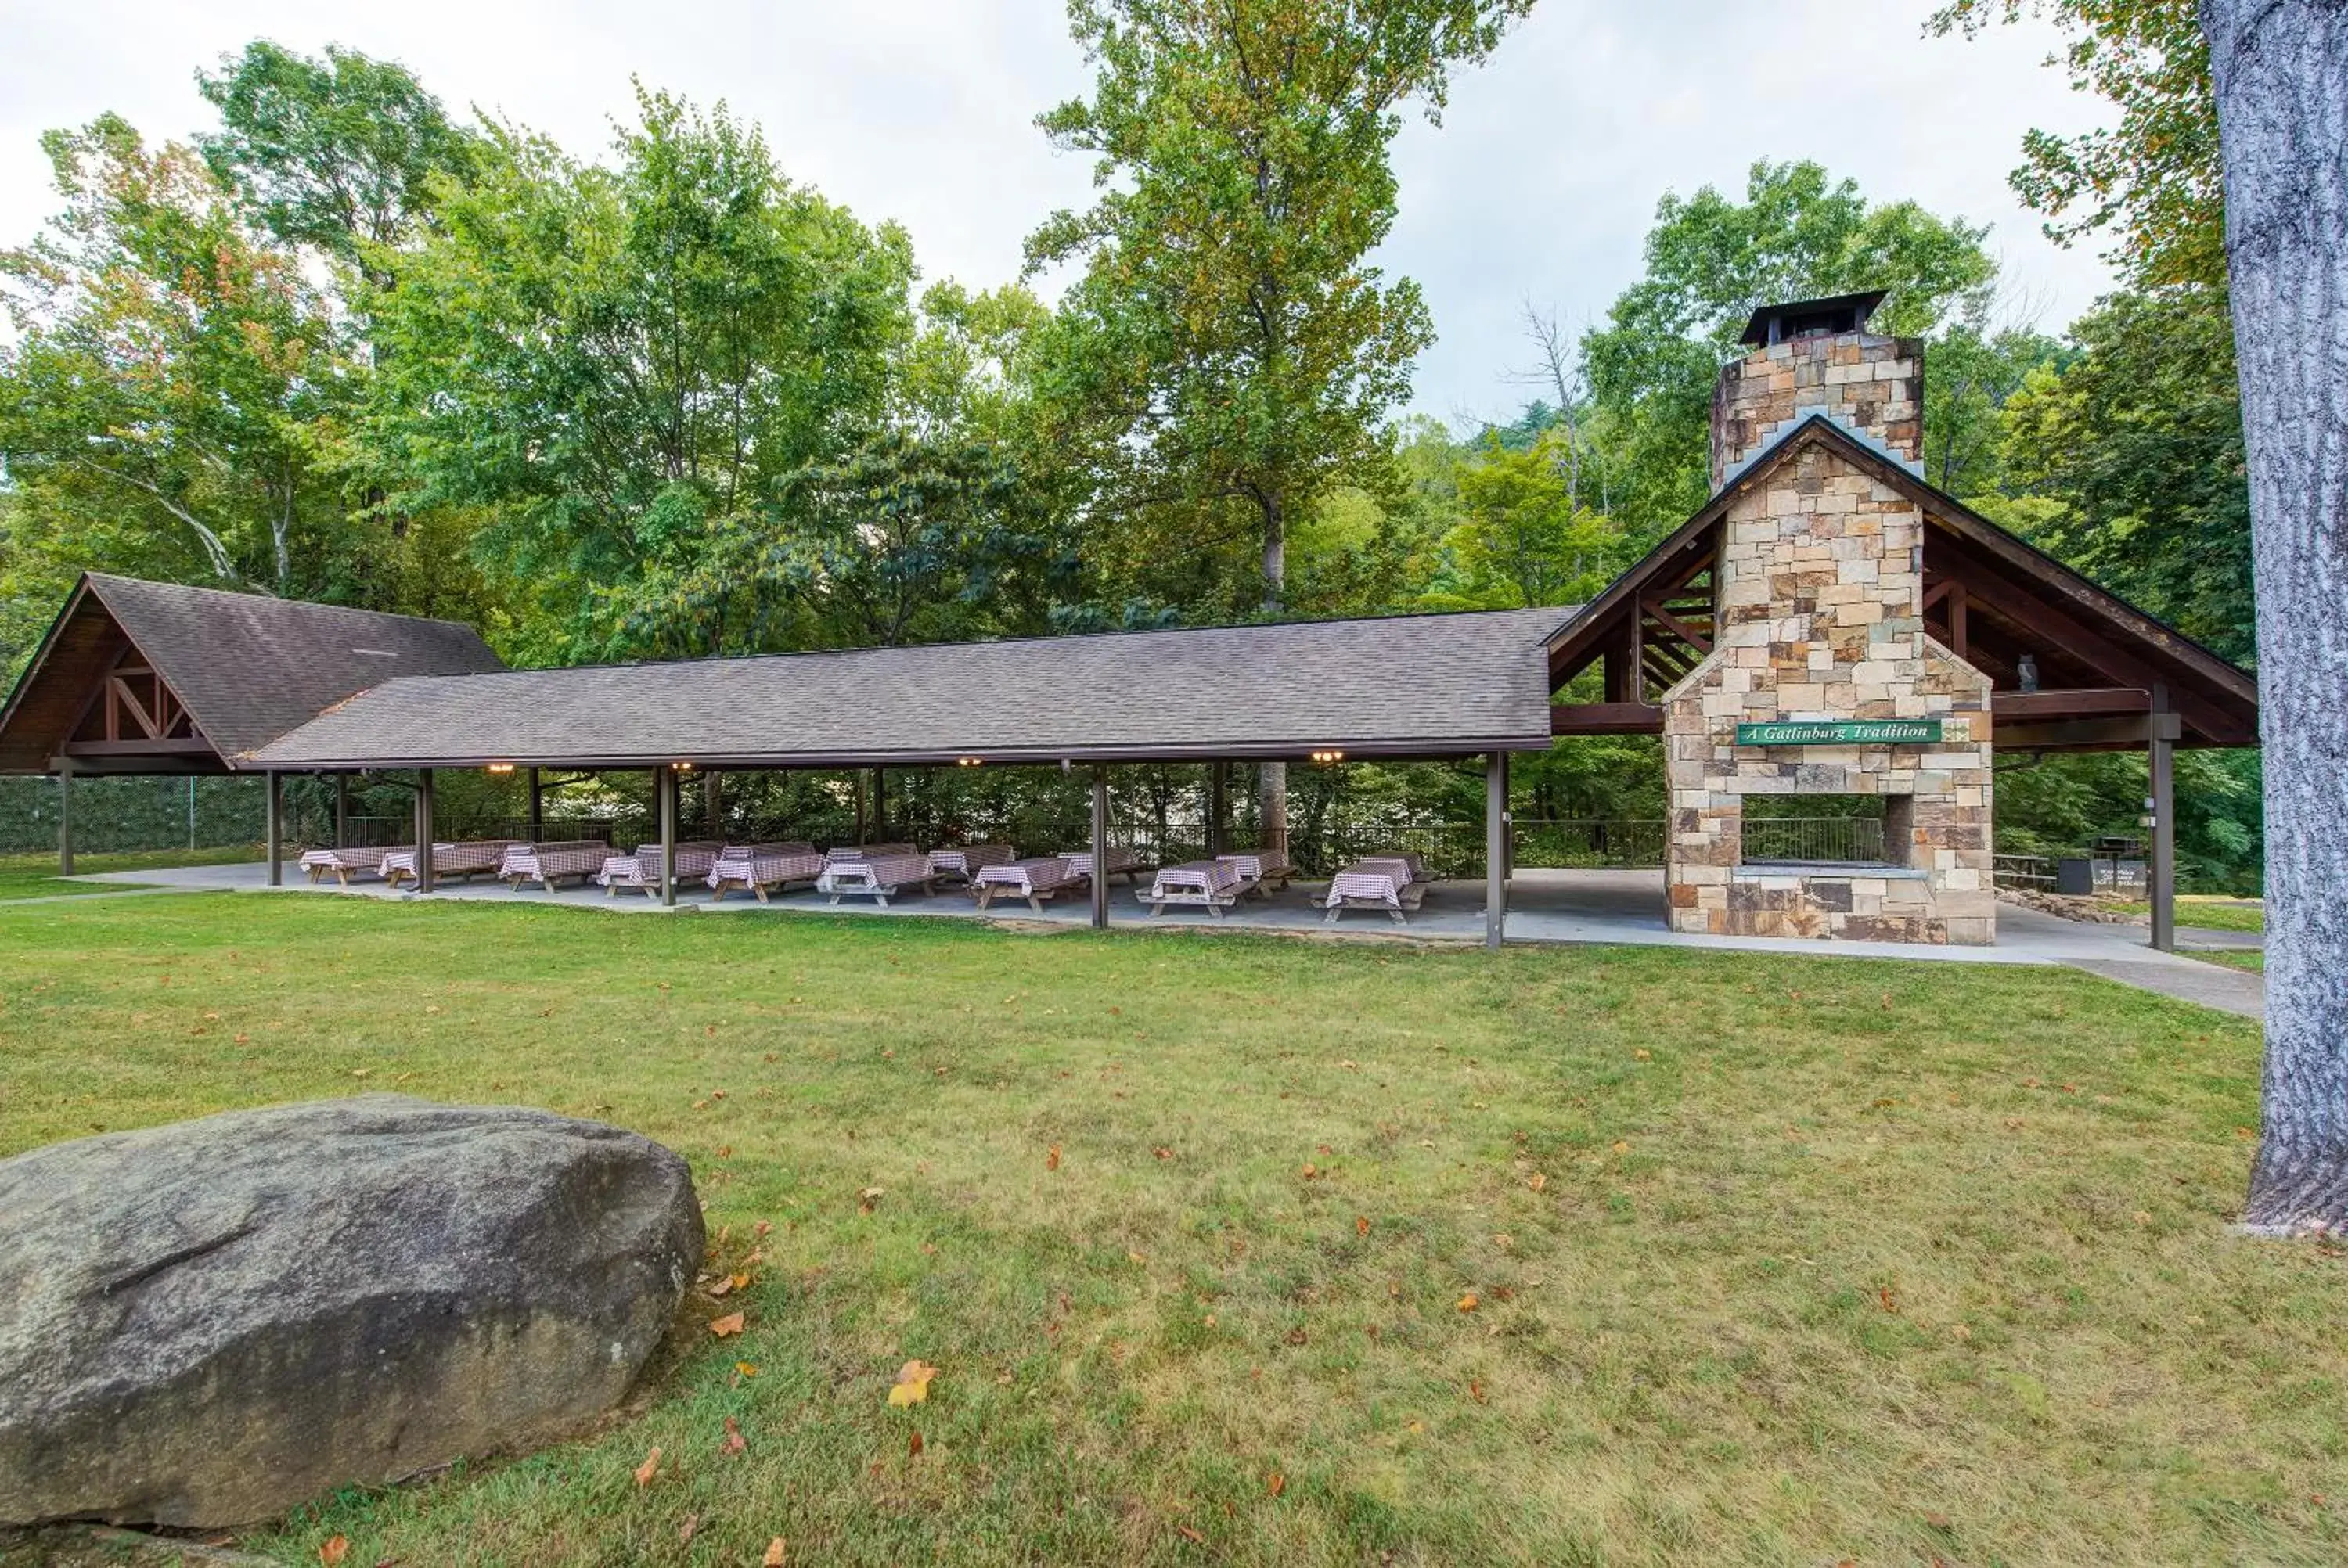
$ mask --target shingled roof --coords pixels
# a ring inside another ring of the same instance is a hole
[[[473,629],[463,624],[243,593],[90,573],[84,576],[0,713],[0,769],[42,769],[67,739],[91,688],[127,640],[168,684],[222,764],[240,768],[251,753],[345,698],[393,677],[489,672],[505,668]]]
[[[1093,635],[387,681],[263,748],[254,762],[279,769],[469,765],[501,762],[619,767],[685,759],[705,764],[837,765],[943,764],[967,755],[990,761],[1128,760],[1294,755],[1308,749],[1338,749],[1357,756],[1430,756],[1547,746],[1550,726],[1547,639],[1572,611],[1546,609]]]

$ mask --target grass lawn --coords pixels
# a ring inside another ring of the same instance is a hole
[[[185,866],[232,864],[264,858],[250,845],[191,850],[182,849],[116,853],[86,853],[76,856],[76,872],[81,875]],[[57,877],[57,856],[53,851],[31,855],[0,856],[0,901],[84,894],[99,889]]]
[[[2222,897],[2182,895],[2175,900],[2175,918],[2179,927],[2256,932],[2264,930],[2263,902]],[[2144,902],[2120,903],[2114,906],[2137,915],[2149,914],[2149,905]]]
[[[2262,973],[2264,968],[2264,952],[2258,949],[2241,950],[2197,950],[2190,955],[2199,959],[2232,968]]]
[[[2257,1110],[2257,1026],[2065,971],[1636,948],[1475,950],[1175,933],[1018,935],[960,921],[774,916],[626,917],[560,908],[207,895],[0,909],[0,1151],[237,1105],[375,1090],[543,1105],[640,1128],[691,1158],[723,1264],[754,1283],[698,1315],[746,1307],[747,1332],[720,1342],[697,1330],[634,1412],[596,1439],[392,1491],[341,1495],[240,1543],[300,1563],[343,1534],[351,1563],[752,1563],[781,1535],[790,1562],[1405,1563],[2331,1563],[2348,1559],[2348,1533],[2323,1498],[2348,1501],[2348,1277],[2338,1248],[2233,1236]],[[909,1358],[941,1368],[925,1405],[891,1409],[887,1388]],[[729,1416],[747,1448],[720,1452]]]

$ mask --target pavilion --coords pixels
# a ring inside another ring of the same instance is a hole
[[[653,774],[664,868],[673,872],[681,772],[1052,764],[1090,774],[1094,855],[1107,845],[1107,768],[1121,764],[1484,759],[1487,780],[1486,942],[1500,942],[1510,860],[1508,759],[1575,734],[1663,734],[1672,789],[1671,918],[1684,929],[1987,941],[1992,755],[2142,747],[2149,755],[2153,945],[2170,946],[2174,879],[2173,749],[2258,743],[2256,681],[1925,482],[1921,473],[1921,348],[1863,331],[1876,295],[1760,311],[1715,399],[1714,499],[1588,605],[520,671],[508,670],[471,629],[446,622],[90,574],[78,582],[0,714],[0,773],[263,774],[268,781],[271,881],[279,879],[284,775],[413,772],[421,888],[429,891],[435,769],[642,769]],[[1747,794],[1881,793],[1901,830],[1899,864],[1820,870],[1744,864],[1738,813]],[[1107,878],[1093,878],[1093,921],[1107,924]]]

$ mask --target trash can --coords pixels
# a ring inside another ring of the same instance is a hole
[[[2058,861],[2055,890],[2059,895],[2086,897],[2094,894],[2094,864],[2087,856],[2063,856]]]

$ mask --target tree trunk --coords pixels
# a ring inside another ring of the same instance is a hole
[[[2264,1126],[2243,1223],[2270,1233],[2348,1225],[2348,7],[2321,0],[2201,0],[2200,19],[2210,46],[2224,169],[2227,239],[2251,499],[2265,782],[2268,919]]]
[[[1259,770],[1260,808],[1259,849],[1287,851],[1287,784],[1285,763],[1267,760]],[[1263,607],[1267,619],[1276,618],[1284,607],[1285,547],[1283,509],[1279,496],[1264,498]]]

